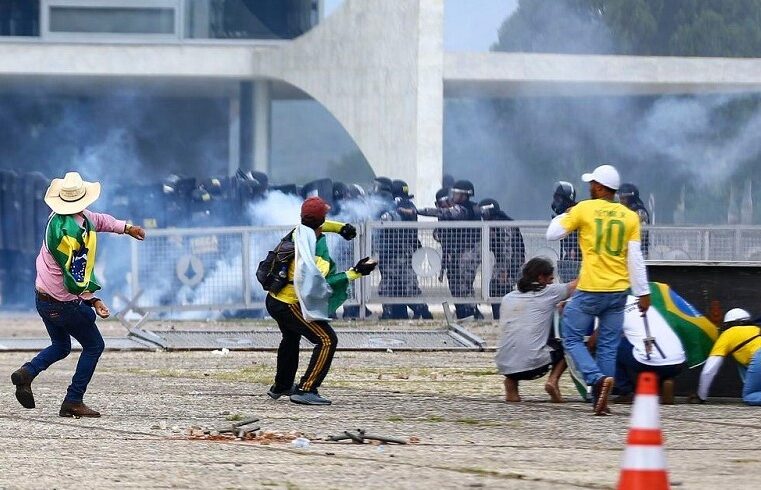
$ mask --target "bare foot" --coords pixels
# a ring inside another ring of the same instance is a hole
[[[545,390],[549,395],[553,403],[564,403],[565,401],[561,395],[559,387],[555,384],[549,382],[545,384]]]
[[[506,377],[504,381],[505,393],[505,401],[508,403],[517,402],[521,401],[518,388],[518,382]]]

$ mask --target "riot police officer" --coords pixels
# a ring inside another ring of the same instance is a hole
[[[581,253],[578,242],[578,233],[575,232],[560,241],[560,256],[557,265],[557,272],[562,282],[568,282],[577,277],[581,263]],[[570,208],[576,204],[576,192],[574,187],[571,183],[564,181],[557,181],[554,186],[553,200],[551,204],[551,208],[553,212],[553,217],[563,214]]]
[[[403,262],[400,258],[400,253],[407,245],[400,243],[400,233],[405,230],[390,228],[382,228],[374,231],[373,242],[373,248],[379,259],[378,269],[381,277],[378,287],[378,295],[382,297],[401,297],[399,284],[400,278],[404,273],[402,269]],[[385,222],[401,221],[401,217],[397,210],[392,191],[392,180],[386,177],[377,177],[374,181],[371,197],[375,208],[375,219]],[[408,319],[407,308],[404,304],[383,304],[381,319]]]
[[[422,293],[419,287],[417,277],[412,266],[412,257],[415,252],[422,247],[417,230],[413,228],[401,228],[396,231],[396,245],[395,250],[396,276],[393,281],[396,296],[406,297],[413,296],[420,296]],[[396,213],[402,221],[417,221],[417,208],[411,199],[415,197],[409,194],[409,188],[407,182],[400,180],[392,180],[392,194],[395,203]],[[407,318],[406,306],[413,312],[413,319],[429,319],[433,318],[426,304],[418,303],[404,305],[403,318]]]
[[[489,288],[490,297],[500,299],[511,291],[520,276],[520,271],[525,259],[525,245],[519,228],[505,225],[498,227],[490,228],[489,239],[489,248],[494,256],[494,261]],[[511,217],[501,210],[498,202],[493,199],[485,199],[478,203],[483,221],[512,221]],[[499,320],[500,302],[492,304],[493,318]]]
[[[478,267],[480,263],[480,238],[481,230],[477,228],[453,228],[439,230],[439,240],[442,245],[444,267],[446,268],[450,292],[454,298],[475,297],[474,283]],[[471,181],[461,180],[455,182],[449,193],[450,199],[450,207],[425,208],[418,211],[419,215],[436,217],[441,221],[480,221],[480,211],[477,204],[470,200],[474,194],[474,187]],[[472,316],[476,319],[483,319],[483,316],[475,304],[455,304],[457,319]]]
[[[638,188],[634,184],[628,183],[622,183],[618,191],[619,199],[620,203],[636,213],[639,217],[641,226],[641,245],[643,257],[648,258],[649,242],[648,232],[644,226],[650,224],[650,215],[640,197]]]

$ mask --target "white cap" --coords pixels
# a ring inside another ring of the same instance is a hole
[[[620,177],[616,168],[611,165],[601,165],[594,169],[593,173],[586,173],[582,175],[582,180],[585,182],[590,182],[594,181],[604,186],[614,190],[618,190],[620,186]]]
[[[742,320],[750,320],[751,316],[745,309],[735,308],[730,310],[725,314],[724,319],[724,323],[737,321]]]

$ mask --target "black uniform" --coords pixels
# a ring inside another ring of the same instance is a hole
[[[460,228],[458,229],[437,229],[437,238],[442,247],[443,257],[442,267],[446,269],[449,289],[454,298],[475,297],[474,283],[481,257],[480,250],[481,230],[477,228]],[[437,217],[441,221],[480,221],[480,215],[477,204],[467,199],[464,203],[454,204],[448,208],[427,208],[417,211],[420,215]],[[475,304],[455,304],[457,319],[471,316],[478,318],[484,318]]]
[[[384,266],[387,270],[388,281],[383,289],[388,296],[403,297],[412,297],[421,295],[417,277],[412,265],[413,254],[423,246],[419,240],[417,228],[401,228],[388,231],[388,238],[391,242],[391,247],[386,257],[388,263]],[[392,194],[394,198],[394,211],[387,214],[388,219],[412,222],[417,221],[417,209],[411,199],[406,182],[396,179],[392,184]],[[383,318],[408,319],[407,307],[413,311],[413,319],[433,319],[426,303],[412,303],[404,305],[384,305]]]
[[[560,255],[557,264],[557,272],[559,277],[562,282],[568,282],[578,277],[581,264],[581,252],[578,239],[578,232],[573,232],[565,238],[560,241]],[[575,190],[572,184],[564,181],[556,182],[551,207],[555,216],[565,213],[568,209],[576,204],[575,198],[576,194]]]
[[[641,248],[644,259],[648,257],[649,247],[649,235],[644,225],[650,225],[650,217],[649,212],[640,198],[638,187],[630,183],[622,183],[618,191],[620,202],[638,215],[642,226],[641,235]]]
[[[395,229],[380,229],[375,232],[374,247],[378,255],[379,261],[378,267],[381,277],[378,289],[378,296],[393,297],[406,296],[405,278],[408,273],[404,268],[404,252],[409,245],[406,241],[405,230]],[[377,219],[386,222],[401,221],[401,217],[396,208],[396,204],[391,193],[383,189],[375,194],[381,199],[383,206],[379,211]],[[409,319],[406,306],[402,304],[383,304],[381,319]]]
[[[489,289],[490,298],[501,298],[510,292],[514,287],[520,275],[521,268],[525,260],[525,245],[518,227],[506,227],[490,228],[490,238],[489,247],[494,257],[494,262]],[[484,200],[479,203],[483,221],[512,221],[511,217],[501,210],[497,202],[493,200]],[[500,303],[492,303],[493,319],[499,319]]]

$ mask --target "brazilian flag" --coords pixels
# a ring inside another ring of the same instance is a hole
[[[76,295],[80,295],[86,292],[94,292],[102,288],[94,274],[96,248],[97,242],[95,228],[92,222],[85,217],[81,227],[73,215],[60,215],[53,213],[49,219],[46,230],[46,246],[62,270],[64,285],[69,292]]]
[[[652,282],[650,284],[652,306],[662,315],[679,338],[684,348],[688,366],[692,368],[705,362],[719,333],[717,327],[667,285],[662,283]]]

